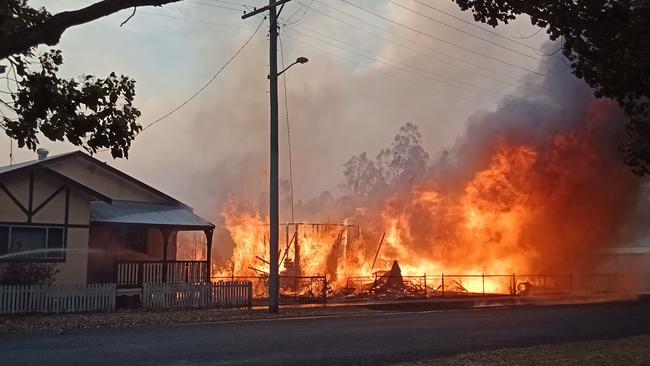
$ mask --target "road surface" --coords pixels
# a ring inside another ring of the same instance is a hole
[[[431,358],[472,351],[591,339],[614,338],[650,333],[650,301],[572,306],[526,307],[370,315],[321,318],[255,321],[186,325],[161,328],[133,328],[85,330],[66,334],[43,334],[0,336],[0,364],[4,366],[13,365],[199,365],[242,364],[309,365],[388,364],[393,362]]]

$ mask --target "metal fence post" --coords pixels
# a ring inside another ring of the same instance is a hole
[[[252,309],[253,303],[253,286],[252,281],[248,281],[248,308],[249,310]]]
[[[424,296],[426,299],[427,295],[427,287],[426,276],[426,272],[423,277],[424,287]]]
[[[375,276],[373,288],[374,295],[375,299],[378,297],[377,290],[377,275],[375,272],[374,276]]]
[[[482,273],[482,295],[485,296],[485,273]]]
[[[512,286],[511,295],[515,295],[517,294],[516,279],[515,273],[513,273],[512,276]]]
[[[445,295],[445,286],[444,277],[444,273],[442,273],[441,278],[441,283],[442,297],[446,296]]]
[[[327,304],[327,277],[326,272],[323,277],[323,304]]]

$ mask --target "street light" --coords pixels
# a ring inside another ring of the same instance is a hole
[[[270,313],[278,313],[279,309],[279,201],[279,168],[278,105],[277,81],[280,75],[296,64],[304,64],[308,62],[307,57],[299,57],[291,64],[283,70],[277,73],[277,54],[273,51],[277,49],[272,41],[271,52],[271,71],[269,76],[270,82],[270,104],[271,108],[270,119],[270,178],[269,197],[270,201],[269,206],[269,243],[270,259],[269,282],[269,309]],[[276,26],[272,21],[271,28],[271,39],[275,42],[277,35],[273,30]]]
[[[242,15],[242,20],[263,12],[269,11],[269,71],[268,78],[270,82],[269,94],[270,104],[270,133],[269,206],[269,248],[270,252],[269,289],[269,313],[278,313],[279,307],[279,167],[278,105],[278,76],[297,63],[303,64],[309,61],[306,57],[300,57],[293,63],[279,73],[277,71],[277,60],[278,18],[284,5],[291,0],[269,0],[269,5],[256,9],[251,12]],[[281,5],[280,9],[275,9]]]
[[[297,64],[304,64],[308,62],[309,60],[305,57],[301,57],[298,57],[295,62],[294,62],[288,66],[283,70],[278,73],[277,76],[279,76],[293,66]]]

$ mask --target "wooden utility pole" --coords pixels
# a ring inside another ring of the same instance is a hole
[[[277,20],[282,8],[278,10],[276,7],[291,0],[269,0],[269,5],[250,12],[243,15],[242,19],[267,11],[269,12],[269,39],[270,47],[269,51],[270,59],[269,63],[270,67],[268,78],[270,82],[270,186],[269,195],[270,199],[269,206],[270,232],[269,251],[270,249],[269,296],[269,313],[278,313],[279,309],[279,152],[278,129],[278,92],[277,83],[278,79],[277,60],[277,43],[278,31]]]

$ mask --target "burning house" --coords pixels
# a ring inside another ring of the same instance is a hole
[[[561,62],[547,68],[544,80],[528,80],[535,92],[522,91],[517,97],[506,98],[497,111],[478,114],[469,121],[466,132],[449,151],[433,162],[420,145],[421,139],[416,126],[409,124],[402,128],[390,147],[383,150],[374,161],[361,155],[345,168],[353,170],[348,179],[357,179],[343,186],[362,188],[349,191],[322,212],[335,212],[335,221],[346,220],[358,226],[359,235],[342,238],[340,229],[301,231],[295,224],[285,225],[285,246],[281,255],[285,277],[326,275],[333,292],[349,294],[383,286],[386,292],[436,293],[440,292],[509,294],[534,292],[543,289],[561,292],[581,287],[604,291],[622,287],[621,272],[602,272],[602,260],[593,253],[613,248],[636,235],[625,226],[642,198],[639,193],[644,183],[622,163],[616,147],[623,134],[624,115],[615,102],[595,99],[581,81],[568,78]],[[223,276],[252,276],[268,271],[265,216],[231,199],[223,209],[223,225],[232,240],[232,255],[214,264],[213,273]],[[400,275],[397,283],[379,269]],[[319,215],[308,211],[310,217]]]

